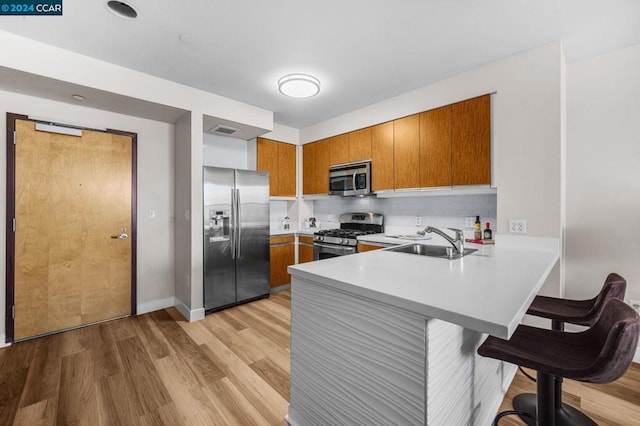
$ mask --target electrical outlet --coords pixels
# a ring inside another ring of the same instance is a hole
[[[475,224],[475,217],[473,216],[469,217],[465,217],[465,227],[468,228],[474,228]]]
[[[422,226],[422,218],[420,216],[416,216],[416,226]]]
[[[640,315],[640,300],[636,300],[630,299],[629,302],[629,303]]]
[[[512,233],[527,233],[527,224],[526,220],[520,219],[518,220],[509,220],[509,232]]]

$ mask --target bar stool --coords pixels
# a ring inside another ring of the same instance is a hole
[[[615,380],[624,374],[633,360],[637,346],[640,329],[640,318],[635,310],[620,300],[614,298],[607,300],[597,322],[590,328],[582,332],[574,333],[541,329],[520,324],[509,341],[489,336],[478,349],[478,354],[533,369],[537,371],[536,423],[531,423],[526,414],[523,419],[528,424],[548,426],[555,426],[556,411],[554,405],[554,376],[563,377],[585,382],[598,383],[607,383]],[[494,420],[494,426],[505,415],[522,413],[511,411],[497,414]]]
[[[608,299],[613,298],[624,300],[626,288],[626,280],[616,273],[610,273],[607,277],[599,294],[594,298],[587,300],[575,300],[541,296],[537,296],[526,313],[528,314],[552,320],[552,330],[564,331],[564,323],[575,324],[585,326],[592,326],[598,319]],[[593,421],[579,410],[562,402],[562,377],[554,378],[555,394],[556,424],[561,425],[567,424],[596,425]],[[536,407],[536,394],[519,394],[513,400],[513,406],[516,411],[526,412],[535,417]],[[533,378],[523,371],[526,376],[534,380]]]

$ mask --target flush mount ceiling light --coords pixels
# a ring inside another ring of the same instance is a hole
[[[75,100],[81,102],[85,100],[85,97],[81,95],[75,94],[74,94],[70,97]]]
[[[122,1],[108,1],[107,4],[108,8],[115,14],[120,17],[127,19],[137,19],[138,14],[134,7],[129,3]]]
[[[318,94],[320,89],[320,83],[318,79],[308,74],[289,74],[282,77],[278,80],[278,88],[281,93],[287,96],[297,98],[305,98],[312,97]]]

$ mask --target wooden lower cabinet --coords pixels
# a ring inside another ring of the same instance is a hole
[[[294,235],[287,235],[283,236],[271,237],[270,242],[270,280],[271,288],[291,283],[291,276],[287,272],[287,266],[295,264],[295,239]]]
[[[357,251],[359,252],[363,252],[381,249],[386,248],[382,246],[368,244],[364,243],[358,243],[357,246]]]
[[[298,253],[298,263],[303,263],[310,262],[314,260],[313,249],[313,237],[307,236],[299,236]]]

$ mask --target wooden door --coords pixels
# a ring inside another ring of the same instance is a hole
[[[36,130],[33,121],[16,119],[15,168],[14,195],[16,226],[14,237],[13,297],[15,306],[14,339],[17,340],[67,329],[131,314],[135,312],[132,290],[134,234],[132,216],[135,146],[133,135],[116,134],[97,131],[83,130],[81,137]],[[128,238],[114,238],[126,233]]]
[[[386,122],[372,127],[371,146],[372,168],[372,187],[374,191],[391,190],[395,188],[394,181],[394,126],[393,122]]]
[[[453,185],[487,185],[491,183],[491,140],[490,107],[490,95],[485,95],[480,97],[457,103],[452,105],[452,150],[453,154],[452,163],[452,169]]]
[[[278,168],[277,191],[279,196],[283,196],[296,197],[296,177],[297,149],[296,145],[285,143],[278,143]]]
[[[447,106],[424,112],[420,114],[420,187],[427,187],[452,186],[451,169],[452,154],[451,143],[451,107]]]
[[[420,186],[419,177],[419,115],[417,114],[400,119],[394,121],[394,176],[396,189],[417,188]]]

